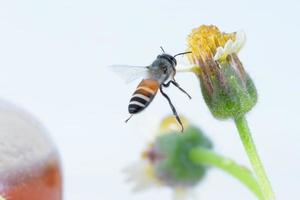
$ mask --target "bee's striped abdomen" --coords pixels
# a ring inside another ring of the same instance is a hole
[[[130,101],[128,108],[129,113],[131,114],[135,114],[141,111],[148,106],[153,99],[156,94],[159,87],[159,83],[157,80],[151,79],[146,79],[142,80],[136,89]]]

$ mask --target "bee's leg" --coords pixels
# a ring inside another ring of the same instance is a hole
[[[162,85],[165,87],[169,87],[170,83],[171,83],[180,90],[188,96],[190,100],[192,98],[184,89],[179,86],[179,84],[174,80],[176,79],[172,80],[165,84]]]
[[[129,117],[129,118],[126,119],[125,122],[126,123],[130,120],[133,115],[132,113]]]
[[[180,125],[181,127],[181,132],[183,132],[184,128],[180,118],[178,115],[178,114],[175,108],[167,94],[163,92],[162,87],[161,85],[160,87],[160,91],[165,98],[167,99],[170,106],[174,115],[176,118],[176,119]]]
[[[179,86],[179,85],[175,80],[174,78],[174,81],[171,81],[172,84],[184,93],[189,97],[190,100],[192,98],[184,89]]]
[[[171,82],[170,80],[169,82],[161,84],[165,87],[169,87]]]

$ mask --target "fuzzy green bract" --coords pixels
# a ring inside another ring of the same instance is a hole
[[[232,67],[227,63],[221,63],[220,66],[220,74],[222,74],[222,81],[220,81],[220,78],[215,76],[211,76],[210,79],[213,86],[213,92],[209,93],[209,92],[201,80],[200,83],[201,89],[205,101],[214,117],[219,118],[217,119],[235,118],[246,113],[252,109],[257,101],[257,94],[256,89],[252,80],[248,74],[244,71],[243,77]]]
[[[159,137],[157,139],[155,142],[154,147],[159,154],[160,158],[154,163],[155,171],[156,175],[165,183],[171,186],[192,186],[198,183],[202,179],[205,174],[207,167],[199,164],[195,164],[189,160],[189,154],[190,150],[196,147],[201,147],[209,149],[213,148],[212,147],[212,142],[205,136],[201,130],[195,127],[191,126],[183,133],[177,132],[172,132]]]

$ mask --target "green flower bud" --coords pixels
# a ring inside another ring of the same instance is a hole
[[[190,125],[183,134],[179,130],[169,131],[168,134],[161,134],[154,142],[150,149],[146,153],[153,166],[155,176],[162,182],[166,185],[174,187],[188,187],[196,185],[204,176],[206,172],[207,167],[202,165],[196,164],[190,160],[189,156],[190,150],[196,147],[201,147],[211,149],[212,145],[211,141],[205,136],[201,130],[195,127]]]
[[[201,90],[206,103],[214,117],[222,119],[231,118],[235,118],[248,112],[257,103],[257,93],[253,81],[245,70],[237,55],[237,54],[244,44],[245,40],[245,36],[243,32],[231,33],[221,33],[217,27],[213,26],[201,26],[200,28],[193,30],[189,37],[189,49],[192,53],[189,58],[191,62],[197,66],[194,71],[197,75],[200,81]]]

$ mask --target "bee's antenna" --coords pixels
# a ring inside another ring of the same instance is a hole
[[[162,46],[160,46],[160,47],[163,52],[164,54],[165,52]]]
[[[189,52],[187,52],[179,53],[173,56],[174,57],[181,55],[192,53],[190,50]]]

